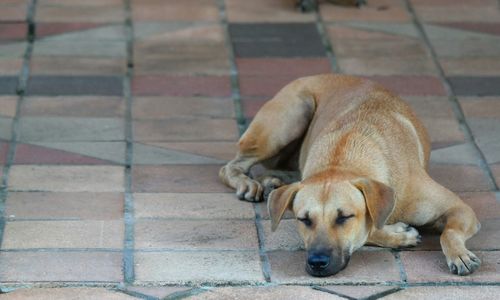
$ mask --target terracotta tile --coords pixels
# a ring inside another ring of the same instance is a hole
[[[49,148],[26,144],[17,144],[14,160],[15,164],[53,164],[57,165],[61,164],[74,165],[104,165],[115,164],[108,161],[98,159],[93,157],[85,156],[78,154]]]
[[[426,117],[421,119],[429,134],[431,141],[433,149],[441,148],[463,143],[465,142],[464,134],[460,129],[459,124],[457,120],[453,118],[449,119],[429,118]]]
[[[260,57],[325,57],[325,51],[321,39],[314,23],[267,23],[248,24],[234,23],[229,25],[229,31],[236,57],[251,57],[255,58]]]
[[[119,220],[117,221],[23,221],[7,222],[5,228],[2,249],[19,249],[42,248],[112,248],[119,249],[123,248],[123,233],[124,235],[123,221]]]
[[[234,117],[234,109],[232,99],[226,98],[185,97],[135,97],[132,109],[133,111],[133,118],[138,119],[162,119],[170,117],[192,116],[201,117],[207,117],[230,118]]]
[[[121,252],[0,252],[0,264],[4,267],[0,269],[0,282],[7,282],[71,281],[89,281],[118,282],[122,281],[122,256]]]
[[[282,76],[299,77],[331,72],[331,66],[329,60],[325,58],[238,58],[236,61],[239,75],[264,76]]]
[[[313,277],[306,273],[305,268],[305,252],[301,251],[296,251],[292,252],[286,251],[277,251],[268,253],[271,265],[271,277],[272,281],[280,284],[305,283],[309,284],[320,283],[348,283],[357,282],[361,283],[392,282],[399,282],[400,278],[399,273],[399,269],[392,254],[388,251],[358,251],[354,253],[348,266],[341,272],[333,276],[320,278],[318,277]],[[385,272],[379,272],[382,268]]]
[[[123,91],[122,82],[121,78],[114,76],[46,76],[41,75],[37,76],[32,76],[29,81],[27,89],[27,95],[34,95],[57,96],[64,95],[91,95],[114,96],[122,95]]]
[[[431,164],[429,167],[429,174],[439,183],[455,192],[465,192],[484,191],[488,191],[492,188],[489,182],[480,168],[476,166],[458,165],[445,165]]]
[[[410,23],[373,22],[359,21],[348,21],[350,22],[332,23],[327,23],[326,26],[327,32],[333,41],[342,40],[342,42],[346,42],[350,41],[357,42],[366,42],[371,41],[372,43],[393,41],[394,42],[414,42],[424,47],[426,45],[419,41],[419,36],[416,28]],[[398,56],[403,55],[409,55],[402,53],[396,53]],[[424,49],[419,49],[423,51],[419,54],[424,54],[426,53]],[[414,54],[414,52],[410,52],[409,54]],[[366,45],[370,48],[369,44]]]
[[[252,205],[246,202],[238,200],[233,193],[135,193],[134,198],[135,218],[183,218],[194,219],[198,218],[203,219],[253,219],[255,215]]]
[[[468,57],[463,57],[459,58],[439,58],[440,63],[444,70],[447,76],[486,76],[484,75],[493,76],[500,76],[500,63],[498,58]]]
[[[321,15],[325,21],[350,21],[354,20],[392,22],[401,22],[410,21],[411,19],[406,9],[401,1],[393,0],[381,0],[374,3],[367,2],[367,4],[358,9],[353,7],[346,7],[331,5],[320,5],[320,11]]]
[[[425,286],[420,287],[412,287],[393,294],[391,294],[383,298],[388,300],[405,299],[411,300],[424,299],[429,299],[433,298],[438,299],[454,299],[458,297],[465,299],[477,299],[481,298],[486,299],[495,299],[500,291],[500,288],[495,286]]]
[[[439,24],[437,25],[453,28],[459,29],[467,31],[471,31],[475,32],[484,33],[495,35],[500,35],[499,23],[489,22],[441,22],[436,24]]]
[[[118,118],[124,116],[125,106],[124,100],[119,97],[95,96],[59,96],[57,97],[26,97],[21,112],[23,116],[46,116],[77,117],[106,117],[110,118],[114,117]]]
[[[416,6],[415,9],[416,13],[422,21],[427,22],[499,22],[500,14],[494,6],[483,6],[479,5],[475,6],[465,5],[460,5],[452,6],[448,5],[446,6]]]
[[[485,250],[500,249],[500,233],[498,229],[500,225],[500,219],[497,214],[496,219],[491,219],[481,220],[481,230],[475,235],[467,241],[467,245],[469,249],[474,250]],[[491,210],[495,210],[494,206]]]
[[[0,96],[0,116],[8,117],[12,118],[14,117],[16,113],[17,101],[18,96]]]
[[[158,95],[181,96],[203,96],[224,97],[228,97],[231,91],[229,78],[225,76],[200,76],[196,77],[182,76],[136,76],[133,80],[132,85],[133,91],[135,95]]]
[[[147,145],[151,145],[157,147],[168,149],[171,149],[188,153],[210,157],[222,160],[230,160],[234,158],[236,154],[237,150],[237,142],[148,142]]]
[[[69,22],[55,23],[52,22],[48,23],[38,23],[36,27],[36,38],[39,39],[46,37],[55,35],[59,35],[72,32],[76,32],[83,31],[100,27],[101,25],[97,23],[81,23],[83,22],[75,23],[67,23]]]
[[[267,97],[246,97],[241,100],[242,104],[242,106],[245,117],[249,118],[253,118],[262,107],[268,100],[271,96]]]
[[[33,57],[30,62],[30,73],[34,75],[93,75],[97,74],[102,75],[124,75],[126,72],[126,62],[124,58],[105,58],[91,57],[93,58],[79,57],[52,56],[48,57]]]
[[[331,291],[332,291],[336,294],[346,296],[357,299],[369,299],[371,295],[371,297],[375,298],[382,293],[391,293],[389,292],[398,288],[394,286],[378,286],[344,285],[339,285],[337,286],[333,285],[331,286],[327,286],[321,287]]]
[[[497,199],[500,195],[496,196],[494,193],[486,192],[476,192],[472,193],[459,193],[460,197],[470,206],[471,206],[476,214],[480,221],[486,219],[497,218],[500,214],[500,203]]]
[[[3,21],[14,22],[23,22],[26,20],[27,8],[27,2],[25,1],[12,1],[14,2],[4,3],[0,4],[0,21],[5,22]]]
[[[7,156],[9,149],[9,143],[7,142],[0,141],[0,165],[3,164],[5,164],[7,160]]]
[[[115,166],[46,166],[24,165],[15,165],[10,170],[9,189],[13,191],[42,191],[65,192],[121,192],[124,188],[124,168]]]
[[[98,193],[92,192],[88,193],[68,192],[62,193],[40,192],[9,192],[7,198],[5,205],[5,216],[11,219],[71,219],[94,220],[120,220],[123,216],[123,195],[119,193]]]
[[[19,58],[8,58],[10,57],[4,58],[0,57],[0,73],[4,75],[19,75],[23,64],[23,60]],[[1,41],[0,43],[0,48],[1,46]]]
[[[500,185],[500,164],[495,164],[497,165],[491,165],[490,167],[492,171],[494,177],[497,184],[498,185]]]
[[[141,165],[205,165],[222,164],[226,161],[208,157],[165,148],[150,145],[146,145],[142,143],[133,143],[133,149],[132,160],[134,164]]]
[[[146,295],[154,297],[161,299],[163,299],[170,295],[176,294],[180,292],[188,291],[192,288],[187,287],[177,286],[155,287],[132,286],[130,286],[125,289],[128,291],[139,293],[143,295]]]
[[[197,56],[193,55],[189,57],[175,58],[165,57],[156,58],[145,54],[140,58],[135,60],[134,66],[135,74],[140,75],[176,75],[183,76],[194,75],[198,76],[202,75],[215,76],[226,76],[230,75],[230,64],[223,47],[220,47],[218,54],[219,57],[201,58]]]
[[[72,58],[77,57],[85,57],[93,59],[124,59],[127,54],[126,42],[121,40],[106,40],[92,39],[84,37],[65,40],[51,39],[44,39],[36,41],[36,46],[33,51],[33,57],[46,57],[55,58],[60,61],[64,60],[64,57]],[[94,66],[90,65],[81,68],[95,68],[95,63]],[[79,64],[76,60],[70,64]]]
[[[443,148],[436,149],[431,152],[431,164],[444,164],[467,165],[479,165],[481,159],[478,154],[475,147],[470,143],[466,143]]]
[[[38,5],[35,17],[36,22],[65,23],[78,23],[82,22],[87,23],[119,23],[125,21],[124,10],[119,3],[109,3],[103,2],[102,5],[80,5],[82,4],[81,3],[65,3],[61,5],[61,3],[53,4],[48,3],[45,5]]]
[[[117,141],[123,141],[125,133],[124,125],[124,120],[120,118],[77,118],[55,117],[26,117],[21,119],[20,124],[20,131],[19,140],[23,142],[28,142],[32,143],[39,142],[70,142],[100,141],[104,142]]]
[[[297,221],[294,219],[285,219],[280,222],[279,226],[275,232],[271,232],[271,224],[270,220],[266,220],[262,221],[264,232],[264,246],[266,251],[283,250],[289,250],[293,251],[298,250],[303,250],[304,248],[303,242],[298,232],[297,227]]]
[[[11,132],[12,120],[13,119],[0,116],[0,139],[6,140],[10,140],[11,136]]]
[[[208,221],[204,220],[140,220],[135,225],[135,249],[167,249],[190,250],[257,250],[259,246],[258,243],[256,229],[253,220],[212,220]]]
[[[367,78],[377,82],[385,86],[390,89],[399,94],[405,95],[426,96],[432,95],[441,96],[445,96],[446,92],[443,85],[440,80],[436,77],[432,76],[370,76]]]
[[[223,287],[212,289],[204,293],[190,297],[190,299],[205,299],[209,300],[222,299],[239,299],[243,300],[264,299],[312,299],[325,300],[329,299],[334,300],[340,300],[344,298],[331,294],[316,290],[311,287],[293,286],[272,286],[268,287]]]
[[[240,92],[242,96],[247,97],[249,96],[254,97],[271,97],[273,96],[286,85],[296,78],[296,77],[289,76],[285,75],[281,76],[249,76],[243,75],[239,77]]]
[[[182,193],[186,192],[193,193],[201,192],[202,193],[217,193],[234,192],[222,184],[218,178],[218,172],[221,166],[216,165],[212,166],[173,166],[134,166],[132,170],[133,182],[133,192],[159,192]]]
[[[420,282],[480,282],[490,282],[498,280],[500,255],[498,251],[486,252],[474,252],[482,261],[481,267],[474,273],[468,276],[459,276],[451,274],[447,265],[445,257],[443,253],[439,251],[407,251],[400,253],[402,262],[407,274],[409,283]]]
[[[405,59],[398,59],[393,57],[389,58],[376,58],[370,56],[363,58],[359,57],[355,58],[344,58],[340,57],[337,59],[340,69],[347,74],[371,76],[372,75],[428,75],[437,74],[436,70],[432,61],[428,58],[416,58],[411,60]]]
[[[191,141],[235,141],[238,136],[236,122],[232,119],[215,119],[203,118],[186,117],[182,118],[173,118],[158,120],[142,120],[134,121],[134,136],[136,141],[148,141],[146,142],[156,141],[184,142]]]
[[[127,300],[138,299],[136,298],[113,290],[102,288],[83,288],[68,287],[64,288],[34,288],[18,289],[8,293],[7,298],[14,300],[57,300],[70,299],[77,295],[82,299],[98,299],[121,300]]]
[[[0,41],[5,41],[7,40],[12,41],[19,40],[23,40],[26,38],[27,34],[27,27],[26,23],[4,23],[0,24]]]
[[[500,122],[498,118],[485,118],[476,117],[472,118],[468,118],[467,122],[473,133],[474,139],[484,155],[488,163],[492,164],[500,162],[500,145],[498,137],[498,133],[500,128]]]
[[[132,5],[133,19],[137,21],[218,21],[219,19],[218,9],[216,5],[213,1],[205,0],[199,0],[175,1],[169,0],[165,1],[155,0],[133,0]]]
[[[172,284],[201,283],[237,283],[252,284],[265,282],[261,271],[259,254],[256,252],[238,252],[234,251],[224,252],[164,252],[158,253],[150,252],[136,253],[135,258],[136,283],[159,282]]]
[[[314,22],[314,15],[302,13],[289,1],[284,0],[272,1],[259,0],[250,2],[243,0],[228,0],[226,3],[226,9],[229,22],[234,23],[276,23],[283,22],[287,23],[292,22]]]
[[[471,118],[477,117],[478,118],[500,118],[500,96],[495,96],[491,97],[459,97],[460,106],[463,110],[466,117]]]

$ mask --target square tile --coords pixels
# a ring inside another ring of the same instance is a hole
[[[135,217],[139,219],[142,218],[173,218],[202,219],[252,219],[256,216],[253,207],[250,203],[238,200],[233,193],[134,193],[134,203]]]
[[[102,75],[125,75],[126,71],[126,62],[125,58],[115,58],[81,57],[57,56],[39,57],[33,57],[30,62],[30,74],[35,75],[66,75],[70,76],[81,75],[93,75],[97,74]]]
[[[300,250],[304,250],[304,244],[298,232],[297,227],[297,222],[294,218],[292,219],[285,219],[281,220],[279,226],[275,232],[271,231],[271,220],[265,220],[261,221],[264,231],[264,246],[266,251],[285,250],[293,251]]]
[[[230,79],[226,76],[198,76],[194,77],[190,76],[135,76],[132,83],[132,87],[134,95],[153,95],[170,96],[202,96],[223,97],[227,97],[231,95]]]
[[[120,58],[124,59],[127,55],[126,41],[100,40],[68,40],[70,41],[61,40],[63,41],[47,39],[43,39],[37,41],[33,50],[33,57],[55,57],[62,61],[64,57],[71,58],[77,57],[98,58],[105,58],[109,59],[114,58]],[[76,61],[71,64],[76,64],[79,62]],[[85,66],[90,68],[92,66]]]
[[[314,23],[299,23],[265,24],[260,23],[250,24],[240,24],[236,23],[229,26],[229,31],[233,44],[236,57],[321,57],[325,56],[325,50],[318,32]]]
[[[271,98],[286,85],[296,78],[291,76],[286,75],[278,76],[251,76],[241,75],[239,78],[240,92],[242,96],[247,97],[264,97]]]
[[[48,96],[71,95],[91,95],[114,96],[119,96],[123,94],[122,78],[113,76],[40,76],[32,76],[28,82],[27,93],[29,95],[43,95]]]
[[[71,192],[9,192],[7,198],[5,205],[5,216],[10,219],[20,220],[25,219],[54,219],[95,220],[119,220],[123,218],[123,209],[124,197],[121,193]]]
[[[443,68],[447,76],[500,76],[500,63],[498,58],[488,57],[485,58],[481,57],[461,57],[459,58],[440,58],[439,61]]]
[[[450,296],[456,294],[466,299],[476,299],[483,298],[487,299],[489,298],[494,299],[499,292],[500,288],[493,286],[427,286],[423,287],[414,287],[405,289],[396,293],[391,294],[385,297],[386,300],[405,299],[423,299],[428,298],[445,299]]]
[[[342,71],[348,74],[363,76],[382,75],[428,75],[437,74],[437,72],[432,61],[428,57],[411,59],[403,58],[401,59],[392,57],[390,58],[380,58],[368,56],[363,58],[359,57],[353,58],[346,57],[346,58],[341,57],[337,58],[338,64]]]
[[[69,299],[75,295],[81,298],[94,299],[115,299],[132,300],[137,298],[130,296],[128,296],[121,292],[104,288],[82,287],[65,287],[57,288],[51,287],[53,288],[26,288],[17,289],[9,293],[9,297],[17,299]]]
[[[17,103],[18,97],[16,96],[0,96],[0,117],[7,117],[12,118],[15,116],[17,107]]]
[[[9,190],[14,191],[36,191],[59,192],[122,192],[124,189],[124,168],[115,166],[46,166],[24,165],[15,165],[10,168]]]
[[[236,63],[239,76],[276,76],[299,77],[332,72],[329,60],[326,58],[237,58]]]
[[[0,95],[15,95],[18,83],[18,77],[12,76],[0,76]]]
[[[214,284],[232,283],[249,284],[263,283],[264,280],[261,269],[260,259],[257,251],[247,252],[238,252],[234,251],[224,252],[190,252],[143,252],[135,254],[135,263],[136,283],[158,282],[172,284],[184,284],[188,283],[201,284],[205,284],[209,283]]]
[[[125,131],[124,126],[124,120],[111,118],[71,118],[49,117],[45,118],[39,117],[27,117],[20,120],[20,131],[19,140],[25,142],[64,142],[71,141],[75,142],[90,141],[117,141],[124,140]]]
[[[303,251],[277,251],[268,253],[271,266],[271,280],[276,283],[283,284],[303,284],[354,283],[400,282],[399,268],[392,254],[388,251],[383,251],[358,251],[354,253],[347,267],[342,271],[334,276],[320,278],[310,276],[305,270],[305,259],[306,253]],[[384,269],[384,273],[379,271]]]
[[[125,106],[124,100],[120,97],[100,96],[69,96],[41,97],[34,96],[30,97],[26,97],[21,112],[22,116],[38,117],[43,116],[53,117],[57,116],[64,117],[69,117],[120,118],[124,116]]]
[[[429,167],[429,173],[434,180],[451,190],[455,192],[465,192],[484,191],[488,191],[492,189],[491,184],[482,170],[478,166],[466,165],[451,165],[431,164]]]
[[[0,116],[0,139],[9,140],[10,140],[11,136],[11,130],[12,120],[13,119]]]
[[[19,249],[42,248],[110,248],[123,249],[124,222],[120,220],[118,221],[23,221],[7,222],[5,228],[2,249]]]
[[[176,141],[180,142],[191,141],[234,141],[239,137],[235,120],[231,119],[215,119],[203,118],[185,117],[183,118],[171,118],[160,120],[138,120],[133,122],[134,128],[134,136],[136,141]]]
[[[7,157],[9,149],[9,144],[8,142],[0,141],[0,166],[6,163],[7,159]]]
[[[7,21],[8,22],[25,22],[27,15],[27,2],[23,0],[11,0],[4,2],[0,3],[0,21],[3,22]]]
[[[324,21],[347,21],[358,20],[374,22],[407,22],[411,21],[411,18],[402,2],[397,0],[380,0],[375,2],[367,2],[367,5],[364,5],[357,9],[352,7],[342,6],[337,6],[330,4],[320,5],[320,12]]]
[[[390,89],[399,94],[405,95],[424,96],[434,95],[439,96],[445,96],[446,94],[445,88],[439,78],[432,76],[423,76],[409,75],[405,76],[372,76],[366,77],[385,86]]]
[[[27,27],[26,23],[0,23],[0,41],[9,41],[22,40],[26,39],[27,35]]]
[[[469,77],[463,76],[459,77],[457,76],[455,77],[449,77],[448,79],[454,92],[458,95],[465,96],[485,96],[500,95],[500,77],[492,77],[494,76],[486,77]]]
[[[250,2],[243,0],[230,0],[225,1],[228,20],[232,23],[278,23],[283,22],[287,23],[292,22],[315,22],[314,14],[309,13],[309,14],[300,12],[290,1],[284,0],[267,1],[265,0],[255,0]]]
[[[221,183],[218,177],[218,173],[221,166],[217,165],[211,166],[193,166],[189,165],[185,166],[173,166],[133,166],[132,171],[133,180],[132,184],[134,192],[154,192],[187,193],[220,193],[233,192],[232,190]]]
[[[500,202],[497,200],[500,200],[500,195],[496,196],[496,194],[491,192],[472,192],[470,193],[460,193],[459,195],[464,202],[470,206],[474,211],[476,215],[480,221],[488,219],[492,219],[497,218],[500,214]]]
[[[219,16],[218,7],[214,1],[206,0],[191,0],[177,1],[169,0],[165,1],[157,0],[132,0],[132,16],[135,21],[219,21]]]
[[[163,119],[171,117],[179,117],[184,116],[201,117],[230,118],[234,117],[234,108],[232,99],[228,98],[185,97],[177,97],[168,96],[164,97],[135,97],[132,108],[133,119]]]
[[[135,231],[135,238],[134,243],[135,249],[154,249],[200,250],[257,250],[259,246],[258,243],[255,225],[253,220],[183,220],[138,220],[134,227]]]
[[[0,55],[0,74],[5,75],[10,75],[15,76],[20,74],[22,68],[23,62],[24,61],[20,58],[10,57],[1,57],[1,52]],[[0,44],[0,49],[2,48]]]
[[[69,23],[78,22],[105,23],[122,23],[125,19],[125,12],[120,2],[112,3],[108,1],[104,1],[100,3],[94,1],[88,5],[83,2],[72,2],[56,3],[40,3],[37,8],[37,12],[35,16],[36,22],[65,22]]]
[[[70,281],[113,282],[117,283],[122,281],[122,254],[119,252],[0,252],[0,263],[3,267],[0,270],[0,282],[25,282]]]
[[[498,251],[486,252],[474,252],[482,261],[481,267],[473,274],[466,276],[459,276],[451,274],[446,263],[446,259],[443,253],[439,251],[405,251],[400,254],[402,262],[407,274],[409,283],[424,282],[473,282],[477,283],[484,282],[491,282],[499,280],[499,268],[500,254]]]
[[[148,142],[144,144],[153,146],[165,149],[169,149],[179,151],[186,153],[191,154],[227,161],[234,158],[238,148],[236,140],[232,142]]]

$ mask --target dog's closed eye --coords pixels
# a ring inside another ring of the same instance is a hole
[[[308,227],[310,227],[312,225],[312,221],[309,217],[307,214],[306,216],[301,218],[299,217],[296,219],[303,223]]]
[[[345,215],[339,214],[336,219],[335,222],[338,225],[342,225],[349,219],[355,216],[353,215],[355,214]]]

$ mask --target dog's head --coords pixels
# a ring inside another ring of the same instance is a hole
[[[307,252],[306,271],[313,276],[327,276],[335,274],[345,268],[353,252],[365,244],[369,234],[373,227],[382,228],[394,208],[393,190],[380,182],[364,178],[358,178],[350,180],[317,180],[295,183],[278,188],[269,195],[268,206],[272,223],[272,231],[276,229],[283,215],[287,209],[291,209],[294,213],[298,222],[298,230],[304,242]]]

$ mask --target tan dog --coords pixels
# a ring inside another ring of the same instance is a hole
[[[268,205],[274,231],[287,209],[291,209],[299,222],[299,230],[308,253],[306,269],[313,276],[326,276],[334,274],[345,268],[353,251],[367,243],[390,248],[413,246],[421,240],[417,230],[410,226],[432,225],[441,230],[441,246],[452,274],[469,275],[479,267],[481,261],[465,247],[465,242],[479,230],[480,225],[472,209],[453,193],[434,181],[426,172],[430,150],[428,136],[423,126],[407,104],[380,85],[364,79],[341,75],[319,75],[298,79],[287,85],[271,100],[262,107],[239,142],[239,151],[234,159],[221,169],[220,177],[224,183],[235,189],[241,200],[258,201],[263,199],[263,189],[281,186],[269,194]],[[271,168],[282,168],[297,163],[303,180],[284,186],[279,178],[265,177],[259,182],[247,176],[251,167],[259,162]]]

